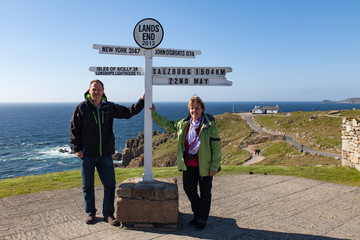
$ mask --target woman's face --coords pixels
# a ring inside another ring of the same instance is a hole
[[[196,103],[192,103],[189,108],[189,111],[191,116],[194,121],[200,120],[198,119],[202,116],[203,110],[201,107],[201,105]]]

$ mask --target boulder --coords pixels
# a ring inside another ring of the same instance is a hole
[[[112,155],[113,160],[118,160],[116,161],[122,160],[122,154],[120,153],[116,153]]]

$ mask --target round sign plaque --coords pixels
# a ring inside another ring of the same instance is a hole
[[[161,42],[164,34],[163,29],[160,23],[154,19],[150,18],[146,18],[138,22],[134,29],[133,34],[136,43],[137,43],[139,47],[146,49],[152,49],[157,47]]]

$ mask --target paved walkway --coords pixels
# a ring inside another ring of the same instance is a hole
[[[240,165],[250,165],[260,162],[264,159],[266,158],[260,155],[255,155],[254,152],[254,148],[250,147],[247,148],[245,148],[243,149],[247,151],[251,154],[251,158],[242,164]]]
[[[183,192],[181,179],[179,179],[179,209],[182,214],[179,230],[175,232],[156,232],[124,229],[120,227],[113,227],[102,221],[100,211],[98,222],[94,225],[85,225],[84,220],[84,209],[81,189],[59,190],[5,198],[0,199],[0,239],[52,239],[56,240],[65,239],[138,239],[242,239],[250,240],[269,239],[299,239],[303,240],[360,239],[360,188],[340,185],[295,177],[262,175],[252,175],[231,175],[215,176],[213,184],[213,194],[212,207],[207,227],[202,231],[196,231],[186,223],[191,219],[189,202]],[[97,202],[97,209],[101,209],[102,188],[98,186],[96,190]]]
[[[291,136],[288,136],[284,135],[285,139],[284,140],[293,146],[301,151],[311,153],[309,154],[326,156],[336,158],[342,159],[340,154],[336,154],[324,152],[317,151],[294,140]],[[242,113],[237,113],[238,115],[242,117],[253,130],[258,132],[262,132],[274,135],[279,135],[278,133],[265,129],[259,128],[259,126],[253,121],[252,117],[256,115],[246,112]]]

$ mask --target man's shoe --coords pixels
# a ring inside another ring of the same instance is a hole
[[[104,221],[109,223],[110,225],[115,226],[120,226],[120,222],[115,219],[113,215],[109,215],[109,216],[104,217]]]
[[[94,224],[95,222],[95,215],[88,215],[85,220],[85,223],[88,224]]]

